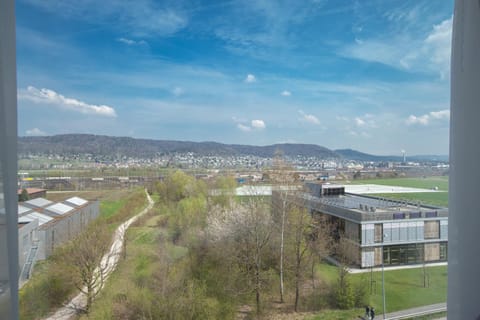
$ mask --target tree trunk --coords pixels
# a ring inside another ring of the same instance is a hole
[[[285,206],[286,204],[284,200],[283,203],[282,214],[281,233],[280,254],[280,303],[284,303],[284,272],[283,268],[284,256],[284,240],[285,222],[286,210]]]
[[[260,312],[260,277],[258,268],[256,268],[256,283],[255,287],[256,295],[256,311],[258,315]]]
[[[299,293],[299,274],[296,274],[295,287],[295,300],[294,311],[296,312],[298,311]]]
[[[87,301],[85,309],[86,314],[88,314],[93,300],[93,287],[89,284],[87,287]]]
[[[315,268],[314,270],[315,264],[315,260],[312,256],[311,270],[311,274],[312,288],[314,292],[315,289]]]

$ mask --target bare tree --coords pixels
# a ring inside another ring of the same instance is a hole
[[[308,257],[307,253],[309,248],[309,244],[312,234],[312,228],[311,217],[305,208],[296,207],[290,211],[289,218],[289,227],[292,236],[290,242],[293,249],[294,257],[294,272],[295,294],[294,311],[298,312],[298,307],[300,295],[300,288],[303,278],[303,270],[305,266],[306,260]]]
[[[274,166],[272,171],[269,175],[273,185],[274,199],[273,208],[277,215],[279,215],[280,221],[280,246],[279,269],[279,278],[280,302],[284,303],[284,271],[285,249],[285,232],[288,213],[291,206],[289,200],[296,188],[296,180],[293,168],[287,165],[282,156],[281,152],[276,152],[274,160]]]
[[[312,216],[312,227],[310,237],[308,243],[310,256],[311,270],[311,275],[312,287],[315,291],[315,265],[319,260],[324,259],[332,254],[335,250],[337,246],[332,236],[332,230],[336,227],[331,223],[329,222],[325,215],[317,215]]]
[[[86,296],[86,304],[84,310],[87,314],[94,299],[104,285],[106,272],[111,266],[103,261],[110,249],[110,236],[106,229],[106,225],[98,222],[93,224],[84,232],[73,241],[70,252],[65,262],[70,266],[78,279],[75,284],[77,288]]]
[[[245,282],[255,294],[256,308],[258,314],[261,309],[261,295],[264,285],[264,271],[269,268],[265,263],[264,259],[268,246],[272,232],[272,221],[270,213],[264,199],[253,195],[241,204],[230,208],[224,211],[219,211],[214,215],[208,216],[208,231],[209,237],[212,241],[223,242],[224,245],[231,244],[235,257],[235,262],[243,273],[245,277]]]

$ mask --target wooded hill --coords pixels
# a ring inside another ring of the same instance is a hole
[[[396,161],[400,162],[404,159],[400,156],[378,156],[360,152],[351,149],[331,150],[322,146],[311,144],[288,143],[259,146],[232,144],[224,144],[216,142],[198,142],[167,140],[137,139],[129,137],[116,137],[86,134],[67,134],[61,135],[34,137],[18,137],[18,152],[20,156],[29,154],[58,155],[68,155],[89,154],[96,156],[121,157],[150,158],[162,155],[192,153],[199,156],[255,156],[263,158],[271,158],[280,150],[286,157],[314,157],[322,159],[341,159],[378,162],[385,161]],[[428,155],[424,156],[408,156],[408,161],[448,161],[448,156]]]

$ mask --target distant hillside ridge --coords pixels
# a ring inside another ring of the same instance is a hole
[[[384,156],[374,155],[369,154],[350,149],[339,149],[333,151],[338,154],[343,158],[350,160],[366,162],[403,162],[403,156],[394,156],[388,155]],[[449,160],[448,155],[416,155],[408,156],[407,154],[406,161],[423,162],[448,162]]]
[[[138,139],[127,137],[116,137],[86,134],[66,134],[62,135],[31,137],[18,137],[18,155],[35,154],[57,154],[62,155],[89,154],[100,156],[150,158],[160,155],[179,153],[191,153],[202,156],[245,156],[250,155],[264,158],[273,157],[277,151],[281,151],[285,156],[291,157],[300,156],[328,159],[339,159],[340,155],[329,149],[315,144],[295,144],[289,143],[264,146],[257,146],[230,144],[225,144],[214,142],[199,142],[164,140]]]

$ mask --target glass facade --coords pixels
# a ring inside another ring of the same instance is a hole
[[[442,242],[444,243],[440,243],[440,260],[445,261],[447,260],[448,256],[448,243],[446,242]]]
[[[425,244],[411,244],[401,245],[385,246],[383,249],[384,265],[397,265],[418,264],[423,263],[426,255],[425,250]],[[439,243],[439,251],[438,256],[436,255],[435,261],[447,261],[447,242]],[[432,259],[427,262],[433,261]]]
[[[383,248],[384,264],[387,265],[396,265],[417,264],[423,262],[424,252],[424,244],[409,244],[407,245],[400,245],[386,246]]]

